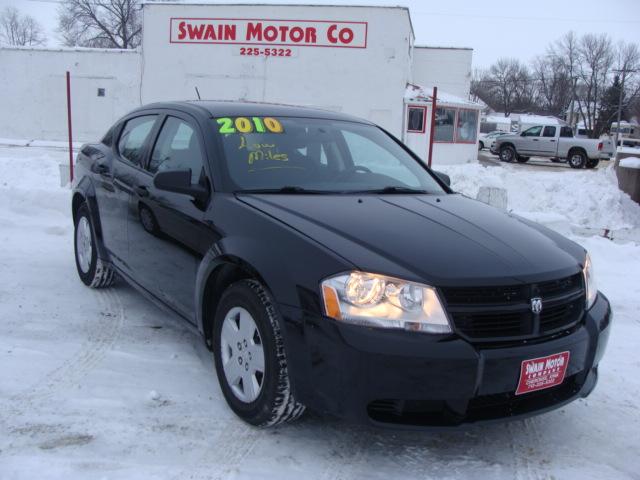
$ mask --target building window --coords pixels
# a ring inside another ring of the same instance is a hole
[[[418,133],[424,133],[426,124],[426,107],[408,107],[408,113],[407,132]]]
[[[106,92],[105,89],[106,88],[98,88],[97,91],[97,96],[100,97],[104,97]]]
[[[436,120],[434,140],[436,142],[446,142],[450,143],[454,141],[455,109],[440,107],[436,109]]]
[[[458,115],[456,141],[462,143],[475,143],[477,139],[478,116],[478,112],[474,110],[464,110],[460,109]]]

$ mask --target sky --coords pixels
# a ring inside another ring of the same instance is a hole
[[[312,0],[308,2],[281,0],[266,2],[259,0],[248,0],[243,3],[274,3],[355,4],[384,5],[396,4],[409,7],[418,45],[473,47],[473,68],[486,68],[501,57],[514,57],[526,62],[544,53],[547,45],[571,30],[579,34],[590,33],[607,33],[616,41],[640,43],[640,0],[537,0],[526,4],[521,0],[455,0],[451,1],[415,0],[360,1],[356,0]],[[57,10],[60,0],[0,0],[0,8],[12,5],[33,16],[46,28],[50,46],[58,45],[56,32]],[[242,3],[224,0],[217,3]],[[198,0],[199,4],[209,0]]]

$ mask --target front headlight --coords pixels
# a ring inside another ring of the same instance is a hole
[[[593,269],[591,261],[589,254],[586,255],[585,264],[583,270],[584,281],[586,290],[586,308],[589,309],[591,308],[595,301],[597,296],[597,286],[595,281]]]
[[[355,271],[325,279],[321,284],[323,302],[326,316],[348,323],[375,327],[392,328],[441,334],[452,332],[448,320],[435,289],[429,286],[376,274]]]

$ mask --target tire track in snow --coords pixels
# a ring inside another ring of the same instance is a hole
[[[324,429],[325,433],[329,433],[328,437],[334,439],[329,448],[330,457],[326,466],[319,478],[322,480],[345,480],[353,478],[353,474],[357,467],[363,463],[365,455],[366,448],[371,442],[371,435],[365,431],[356,426],[352,426],[345,429],[338,429],[333,427]]]
[[[529,418],[524,420],[507,422],[506,426],[509,436],[509,444],[514,457],[515,469],[515,478],[523,480],[547,480],[553,478],[546,470],[542,464],[537,460],[542,442],[541,437],[534,419]]]
[[[116,341],[124,323],[124,310],[120,296],[116,290],[102,290],[93,292],[99,306],[100,314],[96,316],[91,316],[85,320],[83,327],[85,331],[85,338],[79,350],[70,358],[57,367],[47,373],[25,391],[14,396],[9,399],[9,409],[12,415],[20,415],[31,410],[34,404],[49,397],[62,389],[73,386],[87,374],[100,362]]]

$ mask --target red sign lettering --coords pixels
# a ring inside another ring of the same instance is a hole
[[[318,21],[304,20],[250,19],[204,18],[171,18],[170,23],[170,43],[231,44],[254,45],[287,45],[349,48],[367,48],[367,22]]]

